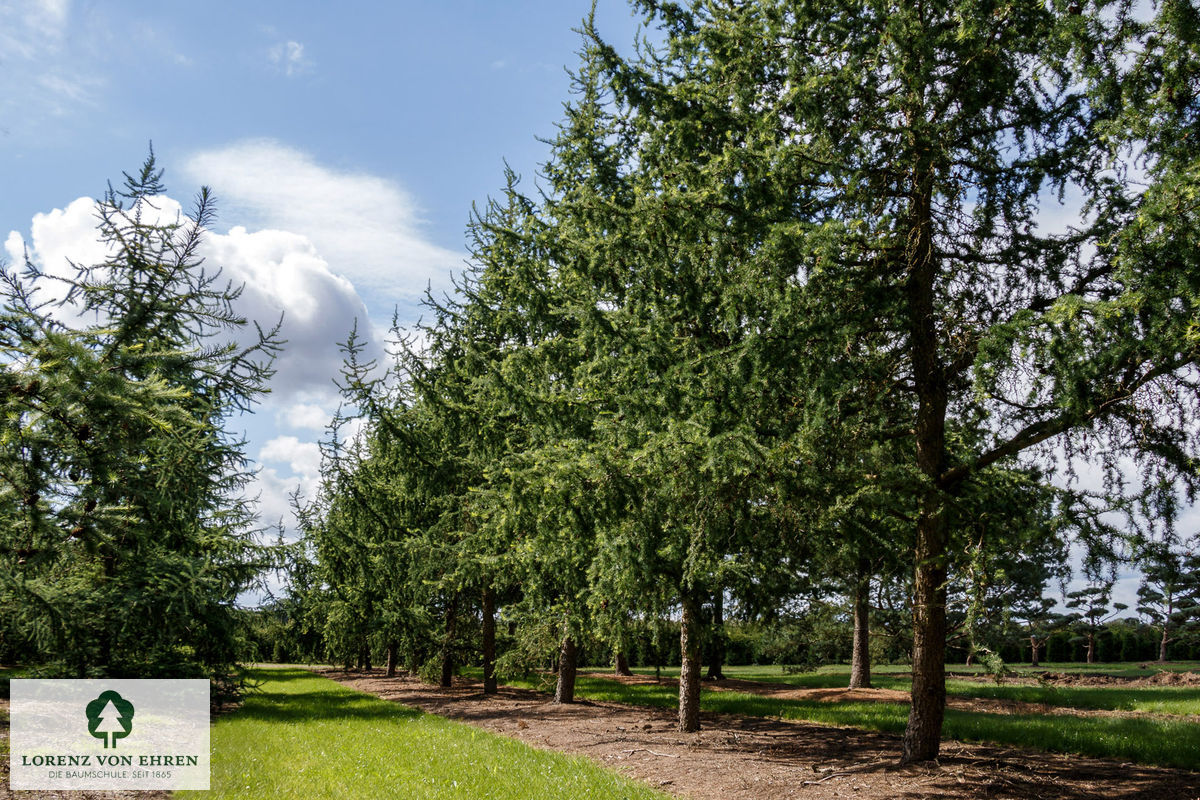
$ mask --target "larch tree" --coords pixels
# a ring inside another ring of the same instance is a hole
[[[641,189],[638,220],[669,219],[638,242],[661,260],[649,279],[686,277],[678,311],[658,302],[656,320],[678,320],[687,345],[734,331],[705,312],[708,296],[731,297],[759,267],[757,290],[770,297],[780,271],[792,274],[775,312],[796,314],[804,324],[782,329],[805,342],[804,357],[793,365],[843,418],[875,430],[881,441],[904,443],[914,492],[913,689],[901,760],[924,761],[937,756],[945,704],[946,582],[953,503],[990,469],[1060,451],[1104,464],[1115,490],[1120,482],[1119,457],[1134,453],[1147,476],[1194,481],[1196,452],[1197,266],[1196,11],[1188,2],[1163,2],[1148,23],[1134,20],[1131,4],[986,0],[903,3],[869,0],[833,2],[673,3],[645,0],[636,4],[662,29],[667,43],[619,74],[625,95],[635,102],[642,140],[665,145],[638,151],[639,165],[654,166],[658,180]],[[720,243],[747,218],[758,228],[744,251]],[[1048,225],[1061,197],[1078,216],[1063,232]],[[672,328],[660,323],[641,335],[642,353],[656,353],[655,340]],[[705,260],[723,265],[718,281],[684,272]],[[686,203],[688,180],[702,172],[703,203]],[[675,346],[674,364],[698,363],[702,351]],[[658,375],[665,366],[644,354],[641,375]],[[862,392],[862,374],[880,378],[872,394]],[[679,391],[667,408],[681,409]]]
[[[75,674],[138,676],[207,674],[224,684],[238,657],[234,601],[269,561],[256,541],[256,518],[242,491],[251,478],[242,440],[231,432],[230,417],[248,410],[267,389],[271,360],[281,344],[274,331],[245,334],[249,323],[235,311],[240,290],[203,262],[203,238],[215,215],[212,196],[202,189],[189,215],[171,215],[162,198],[161,174],[151,154],[141,168],[97,202],[97,236],[107,250],[102,263],[78,265],[73,276],[52,275],[29,263],[21,273],[4,270],[0,317],[0,614],[15,621],[41,658]]]

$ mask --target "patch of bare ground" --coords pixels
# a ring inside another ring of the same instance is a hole
[[[4,755],[0,757],[0,800],[7,800],[11,798],[27,798],[41,800],[166,800],[171,797],[169,792],[161,791],[129,791],[113,792],[91,791],[12,791],[9,787],[9,773],[10,769],[7,744],[9,728],[9,700],[0,700],[0,742],[4,742],[0,749]]]
[[[670,793],[693,800],[792,800],[934,798],[939,800],[1053,798],[1057,800],[1200,800],[1200,773],[1019,749],[945,742],[938,763],[898,767],[899,736],[795,721],[703,713],[700,733],[678,734],[674,711],[600,702],[556,705],[546,694],[504,687],[495,695],[484,695],[478,682],[459,679],[447,690],[407,676],[385,678],[380,670],[368,673],[321,670],[325,676],[380,697],[506,735],[536,747],[578,754]]]

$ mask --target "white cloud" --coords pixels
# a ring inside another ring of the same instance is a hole
[[[223,277],[244,288],[236,307],[240,314],[269,328],[283,315],[282,336],[288,340],[274,366],[277,372],[271,383],[271,405],[279,409],[291,403],[315,403],[328,407],[334,392],[333,380],[343,360],[337,343],[343,341],[357,318],[361,330],[369,330],[366,307],[348,279],[334,275],[311,241],[300,235],[280,230],[249,231],[237,226],[226,234],[208,233],[204,247],[207,268],[223,270]],[[63,208],[34,215],[30,229],[29,256],[50,275],[67,276],[75,274],[70,264],[96,264],[106,257],[106,247],[97,239],[95,202],[81,197]],[[183,212],[182,206],[167,196],[155,197],[152,218],[172,222]],[[23,262],[26,239],[14,230],[3,243],[14,266]],[[382,353],[381,343],[375,340],[367,345],[366,358],[378,358]],[[52,288],[45,297],[61,297],[65,287]],[[310,409],[305,427],[310,427],[314,415]]]
[[[319,446],[314,442],[305,442],[290,434],[273,438],[266,443],[259,452],[259,461],[287,464],[293,472],[306,481],[314,481],[319,478],[321,457]]]
[[[262,227],[290,231],[306,237],[337,272],[348,277],[361,289],[371,289],[389,301],[418,299],[431,281],[435,288],[447,287],[450,271],[461,268],[464,255],[441,248],[424,238],[415,201],[396,183],[376,176],[335,170],[319,164],[307,154],[274,141],[253,140],[199,153],[186,161],[184,169],[190,179],[212,186],[223,208]]]
[[[268,52],[269,61],[279,71],[288,77],[293,77],[311,72],[314,63],[305,56],[305,46],[301,43],[291,40],[278,43],[270,48]]]
[[[293,428],[324,431],[332,418],[333,414],[321,406],[316,404],[299,402],[290,405],[276,412],[276,421]]]
[[[283,314],[282,337],[288,340],[275,364],[277,372],[271,388],[279,400],[271,405],[330,396],[342,359],[337,343],[343,341],[356,320],[365,321],[368,310],[348,279],[333,274],[312,243],[301,235],[279,230],[248,231],[239,225],[226,234],[209,234],[204,248],[209,264],[223,268],[227,277],[245,286],[239,305],[239,312],[269,327]],[[368,343],[367,358],[377,357],[382,353],[380,342]]]

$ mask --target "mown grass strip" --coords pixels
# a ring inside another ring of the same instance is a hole
[[[1081,717],[1061,715],[1013,714],[993,714],[947,709],[943,735],[949,739],[1031,747],[1042,750],[1125,760],[1152,765],[1200,769],[1200,722],[1119,717]],[[704,690],[700,705],[706,711],[799,720],[897,733],[904,731],[908,712],[907,704],[880,702],[833,702],[781,699],[737,692]],[[675,708],[678,700],[676,687],[656,684],[626,684],[611,679],[587,676],[577,679],[577,695],[588,699],[663,708]],[[534,681],[509,681],[514,685],[538,688]]]
[[[1200,715],[1200,688],[1184,686],[1145,686],[1141,687],[1040,685],[1026,682],[998,684],[952,678],[947,681],[947,693],[953,697],[996,699],[1042,704],[1050,706],[1094,710],[1121,710],[1180,715]],[[819,671],[797,674],[781,674],[779,667],[758,666],[725,668],[726,677],[804,688],[844,688],[848,681],[848,668],[824,668]],[[911,685],[907,672],[901,676],[893,672],[875,671],[871,679],[874,687],[909,692]],[[1022,675],[1017,680],[1029,681],[1032,676]],[[677,669],[669,674],[674,678]],[[1080,665],[1057,665],[1067,667]]]
[[[666,796],[603,769],[584,758],[533,749],[521,743],[361,693],[301,669],[265,669],[252,673],[262,684],[236,712],[217,720],[212,729],[212,791],[177,793],[181,797],[314,800],[351,798],[460,799],[514,800],[528,798],[662,800]]]

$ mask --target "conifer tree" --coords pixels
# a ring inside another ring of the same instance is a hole
[[[229,431],[229,418],[248,409],[266,389],[272,356],[280,345],[275,330],[251,335],[248,346],[236,343],[247,323],[234,309],[240,291],[204,265],[201,253],[204,230],[213,223],[213,197],[202,189],[189,217],[162,220],[156,198],[164,188],[152,152],[140,170],[97,202],[98,236],[108,250],[103,263],[78,266],[75,276],[59,277],[28,263],[20,274],[5,270],[0,345],[0,606],[46,660],[76,674],[137,676],[208,674],[224,681],[237,656],[233,602],[266,563],[255,541],[255,514],[241,493],[250,477],[241,441]]]

